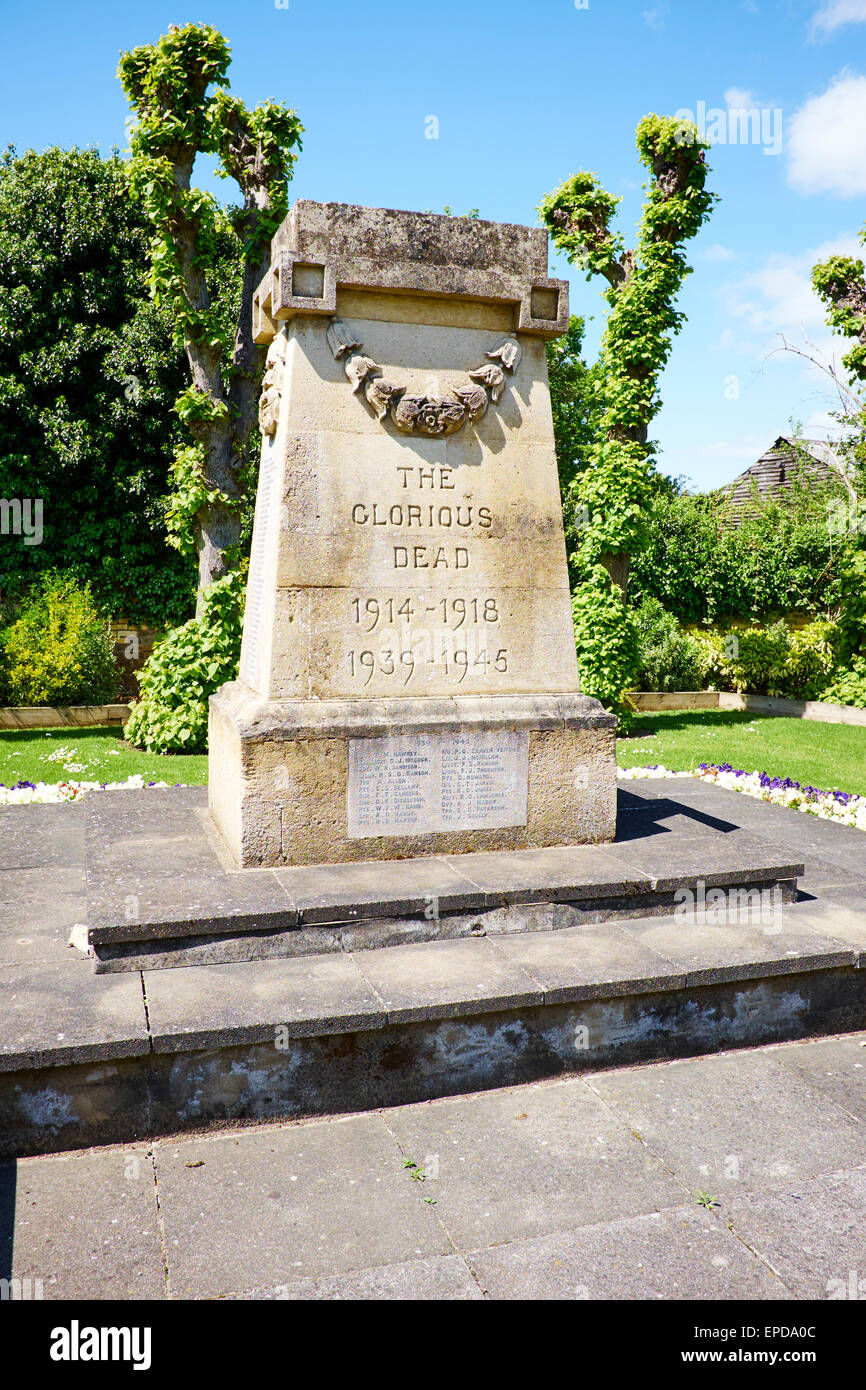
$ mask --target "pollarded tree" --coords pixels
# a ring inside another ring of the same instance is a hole
[[[174,464],[175,497],[169,523],[176,545],[198,551],[199,595],[236,565],[241,537],[242,510],[256,473],[252,442],[265,353],[252,339],[252,296],[269,265],[269,242],[287,211],[287,189],[303,129],[295,111],[269,100],[250,111],[224,88],[231,52],[223,36],[209,25],[174,26],[155,44],[136,48],[121,58],[118,74],[137,118],[131,138],[133,192],[141,201],[153,229],[150,253],[152,291],[159,302],[169,304],[178,340],[186,350],[192,381],[174,405],[194,442],[177,453]],[[198,154],[216,154],[220,176],[234,179],[242,192],[242,207],[224,213],[212,197],[191,185],[193,166]],[[218,285],[226,237],[235,237],[242,250],[242,278],[240,286]]]
[[[842,358],[842,364],[848,375],[848,382],[831,367],[830,372],[843,403],[843,410],[836,417],[845,428],[846,436],[842,446],[858,473],[860,489],[866,482],[866,413],[861,386],[852,387],[850,382],[866,384],[866,277],[863,260],[850,257],[834,256],[814,267],[812,274],[813,286],[827,308],[827,320],[836,332],[855,341]],[[861,232],[861,239],[866,245],[866,225]]]
[[[580,543],[573,560],[584,580],[575,590],[575,624],[581,677],[585,691],[614,702],[620,701],[632,678],[637,650],[634,622],[625,605],[630,555],[644,543],[647,508],[658,487],[647,429],[660,407],[658,381],[684,317],[675,307],[676,294],[689,270],[682,248],[709,216],[715,196],[707,190],[706,147],[693,123],[649,114],[638,123],[636,141],[640,158],[652,174],[635,249],[627,249],[610,224],[619,199],[605,191],[594,174],[579,172],[545,197],[538,209],[554,243],[591,276],[598,273],[608,282],[605,294],[609,311],[600,351],[603,406],[588,466],[574,480],[574,503],[583,520]]]
[[[843,365],[854,378],[866,382],[866,283],[863,260],[840,256],[834,256],[815,266],[812,272],[813,286],[828,310],[828,321],[833,329],[844,336],[858,340],[843,357]],[[866,244],[866,225],[860,237]]]

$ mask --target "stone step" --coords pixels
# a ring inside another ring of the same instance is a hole
[[[190,837],[176,841],[177,874],[170,873],[170,846],[162,845],[167,858],[147,871],[119,873],[107,885],[102,874],[90,877],[87,922],[76,927],[70,941],[92,958],[98,972],[205,965],[378,948],[413,942],[555,930],[620,917],[649,916],[716,901],[736,910],[737,902],[764,901],[764,909],[792,900],[804,865],[737,827],[723,833],[704,822],[713,818],[682,817],[685,826],[652,833],[655,822],[634,826],[634,838],[611,845],[574,846],[268,870],[222,871],[213,867],[196,876],[181,872],[191,859],[199,823],[191,816]],[[110,860],[112,847],[107,843],[100,864]]]
[[[806,900],[766,911],[763,902],[724,917],[724,903],[687,914],[588,922],[552,931],[527,931],[289,959],[98,975],[71,951],[65,960],[4,966],[0,1040],[0,1158],[76,1148],[240,1121],[363,1110],[594,1069],[866,1027],[866,912]]]

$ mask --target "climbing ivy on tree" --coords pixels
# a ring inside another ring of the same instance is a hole
[[[842,358],[843,364],[851,375],[861,381],[866,382],[866,283],[863,260],[840,256],[833,256],[813,267],[812,284],[827,308],[828,323],[836,332],[857,341]],[[866,244],[866,225],[861,233],[861,239]]]
[[[571,176],[543,199],[538,210],[555,244],[590,277],[600,274],[608,283],[604,294],[609,310],[598,363],[603,380],[602,408],[588,466],[573,479],[571,503],[579,521],[579,542],[571,562],[582,578],[574,590],[578,662],[585,691],[618,706],[634,676],[637,648],[634,618],[626,606],[629,557],[645,543],[647,506],[658,489],[648,428],[659,409],[658,382],[684,318],[674,304],[684,277],[691,272],[681,248],[707,220],[716,197],[706,189],[705,143],[691,122],[648,114],[636,127],[638,156],[651,173],[636,249],[627,249],[610,224],[620,199],[604,191],[595,174],[584,172]]]
[[[269,241],[287,212],[287,188],[304,130],[295,112],[269,99],[251,111],[225,89],[231,51],[225,38],[210,25],[172,26],[155,44],[139,47],[122,56],[117,73],[137,118],[131,137],[131,185],[151,224],[150,283],[156,302],[170,308],[177,343],[185,349],[191,380],[174,405],[191,441],[178,450],[173,465],[174,493],[168,516],[170,537],[180,549],[196,550],[198,557],[199,611],[206,588],[237,565],[244,507],[256,476],[252,444],[265,352],[252,338],[252,295],[269,267]],[[199,153],[217,156],[219,176],[234,179],[242,192],[242,205],[225,213],[208,193],[191,186],[193,166]],[[241,252],[241,283],[232,287],[217,284],[226,240],[235,238]]]
[[[856,548],[843,575],[843,623],[850,647],[866,646],[866,547],[862,526],[864,504],[861,498],[866,489],[866,414],[862,393],[846,389],[843,393],[850,408],[837,418],[846,430],[841,449],[850,464],[858,499],[852,515],[853,527],[849,529],[856,539]],[[866,278],[863,259],[833,256],[813,267],[812,284],[825,305],[829,324],[838,334],[856,340],[842,358],[842,364],[855,383],[866,383]],[[866,225],[860,233],[861,242],[866,243]]]
[[[572,315],[565,335],[547,342],[546,349],[555,445],[563,507],[566,542],[570,549],[578,544],[578,518],[576,504],[576,479],[589,462],[593,444],[598,432],[602,408],[601,393],[603,381],[598,363],[587,366],[582,354],[585,323],[582,317]]]

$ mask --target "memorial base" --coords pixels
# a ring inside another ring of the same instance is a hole
[[[210,701],[210,811],[235,865],[242,868],[394,859],[485,850],[511,850],[612,841],[616,819],[615,719],[595,700],[580,694],[325,701],[264,700],[238,681],[222,688]]]

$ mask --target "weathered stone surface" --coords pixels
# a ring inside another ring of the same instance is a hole
[[[681,1061],[656,1067],[653,1088],[641,1088],[633,1071],[597,1073],[588,1080],[598,1095],[628,1118],[628,1123],[691,1191],[706,1190],[723,1204],[728,1193],[756,1187],[777,1188],[863,1162],[862,1123],[777,1061],[774,1050]]]
[[[857,964],[856,954],[841,942],[818,934],[774,904],[773,888],[737,894],[737,890],[726,889],[717,919],[712,907],[705,908],[703,918],[698,907],[689,916],[623,921],[621,927],[646,947],[673,961],[690,984],[707,984],[725,980],[803,972],[813,969]],[[752,899],[751,903],[740,908],[743,897]]]
[[[295,867],[273,871],[274,875],[283,887],[303,924],[349,922],[364,917],[405,915],[457,911],[478,906],[480,898],[474,883],[466,879],[457,863],[436,858],[421,860],[396,860],[383,864],[370,862],[339,866]]]
[[[246,1300],[315,1301],[411,1301],[415,1302],[466,1301],[483,1301],[483,1295],[466,1262],[460,1255],[434,1256],[364,1269],[318,1279],[297,1280],[256,1290],[239,1296]]]
[[[166,1240],[170,1255],[173,1292],[180,1297],[230,1295],[247,1289],[422,1257],[451,1254],[451,1245],[432,1208],[423,1204],[401,1162],[399,1153],[380,1116],[353,1116],[332,1126],[291,1127],[158,1145],[156,1158],[166,1214]],[[236,1215],[241,1210],[248,1239],[240,1237]]]
[[[153,1163],[147,1148],[133,1145],[121,1152],[115,1150],[58,1156],[49,1161],[23,1158],[14,1169],[0,1167],[0,1192],[8,1186],[13,1196],[9,1222],[0,1218],[0,1269],[14,1279],[41,1281],[41,1296],[46,1300],[110,1299],[115,1300],[154,1300],[166,1295]]]
[[[310,958],[144,972],[153,1047],[156,1052],[171,1052],[263,1041],[273,1044],[275,1060],[279,1060],[278,1029],[286,1029],[285,1037],[320,1031],[340,1033],[382,1024],[382,1002],[349,956],[324,955]]]
[[[37,867],[76,868],[83,862],[85,827],[85,812],[82,804],[65,804],[5,805],[0,808],[0,871],[8,869],[20,870]],[[0,892],[3,881],[0,876]]]
[[[726,1299],[759,1300],[788,1299],[789,1290],[735,1238],[713,1214],[684,1206],[524,1240],[518,1240],[472,1252],[467,1258],[487,1298],[495,1300],[561,1300],[565,1301]]]
[[[476,1013],[536,1004],[543,1000],[543,992],[531,977],[486,939],[455,941],[433,941],[417,945],[401,945],[388,950],[361,953],[355,959],[358,968],[382,1000],[389,1022],[406,1022]]]
[[[598,925],[587,924],[552,932],[535,932],[503,935],[497,944],[504,954],[543,987],[545,1000],[550,1003],[575,999],[606,997],[682,987],[683,975],[676,965],[656,951],[648,949],[613,923]]]
[[[297,913],[279,884],[270,874],[247,876],[223,873],[203,876],[199,881],[184,872],[154,875],[126,873],[114,880],[102,877],[88,889],[88,938],[93,945],[190,936],[205,936],[293,928],[297,923]]]
[[[300,201],[273,240],[273,264],[257,294],[255,337],[273,343],[263,418],[264,435],[239,683],[212,701],[210,806],[238,866],[305,864],[612,839],[614,828],[613,723],[591,699],[551,717],[556,699],[575,700],[578,681],[544,342],[567,327],[565,284],[547,278],[545,232],[466,219]],[[507,774],[520,789],[497,811],[485,786],[473,794],[471,757],[455,798],[443,773],[441,801],[406,826],[396,817],[373,817],[382,832],[366,837],[365,807],[381,793],[384,780],[370,765],[372,750],[349,746],[353,737],[409,739],[432,757],[431,787],[461,739],[494,749],[518,734],[528,737],[528,759]]]
[[[225,686],[211,703],[211,807],[236,863],[247,865],[312,864],[593,842],[613,837],[616,805],[614,738],[610,717],[593,713],[568,715],[531,697],[513,697],[505,713],[493,699],[482,713],[448,702],[425,711],[427,700],[401,701],[397,708],[372,709],[373,728],[363,729],[363,710],[353,711],[352,724],[334,725],[337,701],[323,709],[325,721],[311,736],[294,722],[298,701],[286,702],[285,712],[274,701],[263,728],[253,713],[242,685]],[[353,838],[349,832],[349,740],[354,737],[380,737],[389,732],[404,738],[453,726],[455,735],[496,729],[505,720],[528,730],[528,810],[525,824],[496,829],[434,831]],[[235,709],[251,734],[238,732]],[[273,736],[273,721],[282,716],[280,736]]]
[[[805,1181],[795,1181],[776,1191],[733,1195],[724,1206],[733,1233],[771,1267],[794,1297],[812,1300],[864,1300],[866,1296],[866,1229],[862,1217],[866,1200],[866,1169],[861,1167],[853,1171],[828,1174]]]
[[[438,1178],[424,1185],[437,1199],[437,1213],[460,1247],[470,1249],[508,1239],[513,1240],[619,1217],[682,1205],[682,1187],[581,1080],[571,1080],[517,1094],[508,1090],[461,1098],[457,1103],[405,1107],[389,1113],[389,1121],[403,1151],[430,1167],[430,1158],[436,1157]]]
[[[0,967],[0,1072],[105,1059],[141,1056],[149,1051],[147,1021],[139,976],[96,977],[85,960],[72,958],[63,963],[16,964]]]

